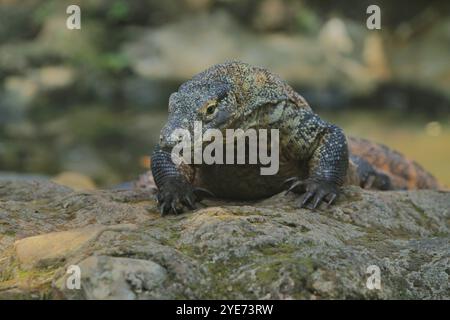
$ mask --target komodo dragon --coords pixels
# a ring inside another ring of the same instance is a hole
[[[152,153],[151,170],[158,190],[157,195],[161,213],[181,213],[185,208],[194,209],[196,204],[207,192],[224,199],[252,200],[268,197],[285,190],[300,194],[299,206],[315,209],[322,201],[330,204],[337,198],[341,185],[352,184],[377,190],[440,188],[434,177],[417,164],[385,146],[367,140],[345,136],[340,128],[323,120],[313,112],[305,99],[277,76],[264,69],[240,62],[234,61],[212,66],[180,86],[179,90],[170,96],[168,120],[161,132],[159,144]],[[203,131],[210,129],[273,129],[279,129],[279,171],[274,175],[260,175],[260,164],[175,164],[171,156],[171,150],[180,141],[172,136],[175,129],[187,129],[192,135],[194,121],[202,121]]]

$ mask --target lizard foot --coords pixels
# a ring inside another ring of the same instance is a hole
[[[161,215],[165,215],[171,213],[178,214],[183,213],[184,209],[195,210],[196,208],[195,203],[201,201],[205,195],[214,197],[214,195],[208,190],[201,188],[196,188],[183,179],[172,178],[163,184],[158,192],[157,197]]]
[[[301,208],[305,207],[311,209],[316,209],[323,200],[327,205],[331,205],[335,200],[339,192],[338,187],[334,183],[329,181],[310,178],[303,180],[301,180],[295,177],[286,180],[284,184],[291,183],[290,187],[287,189],[286,194],[292,191],[293,192],[301,194],[299,203]]]

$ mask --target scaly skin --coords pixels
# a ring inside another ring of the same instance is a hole
[[[441,189],[440,185],[434,177],[413,160],[408,159],[403,155],[396,151],[390,149],[384,145],[375,143],[364,139],[352,137],[348,137],[349,145],[349,149],[353,159],[359,159],[364,161],[372,168],[366,167],[365,171],[360,178],[362,187],[385,190],[400,189],[404,190],[409,189]],[[370,177],[361,177],[365,174],[367,175],[368,171],[372,171],[376,176],[377,179],[371,179],[376,185],[370,185],[371,181]]]
[[[378,148],[379,157],[368,157],[363,147],[365,143],[350,137],[350,149],[352,153],[349,158],[349,147],[345,136],[341,129],[320,119],[311,109],[304,98],[278,77],[264,69],[256,67],[240,62],[229,62],[214,66],[199,74],[181,86],[169,99],[169,118],[162,130],[159,143],[152,155],[152,171],[158,190],[158,200],[162,214],[183,212],[184,208],[195,209],[195,203],[208,193],[221,198],[249,200],[267,197],[286,190],[300,194],[299,205],[314,209],[323,201],[330,204],[336,199],[343,184],[356,184],[367,188],[386,189],[402,188],[406,185],[397,182],[401,179],[396,173],[383,172],[380,159],[388,159],[394,153],[382,147]],[[225,133],[225,129],[279,129],[280,164],[278,174],[266,176],[260,174],[260,164],[251,164],[175,165],[171,159],[171,150],[179,141],[170,136],[175,129],[187,129],[194,137],[193,126],[195,121],[203,121],[203,132],[209,129],[218,129]],[[418,176],[428,176],[414,187],[437,187],[436,181],[422,169],[412,170]],[[394,159],[397,168],[403,168],[402,163],[407,163],[402,155]],[[412,183],[407,183],[407,187],[412,187]]]

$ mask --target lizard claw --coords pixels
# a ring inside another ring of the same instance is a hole
[[[327,201],[327,206],[331,205],[337,197],[337,194],[333,193],[331,194],[329,194],[327,195],[325,200]]]
[[[183,203],[184,204],[191,210],[195,210],[196,209],[195,200],[193,200],[190,196],[186,195],[188,196],[185,196]]]
[[[338,187],[335,183],[329,181],[310,178],[305,181],[306,193],[302,197],[300,207],[306,207],[310,209],[315,209],[319,206],[322,201],[326,201],[328,205],[331,205],[336,198],[339,192]]]
[[[165,205],[163,202],[159,207],[161,216],[164,216],[166,212]]]
[[[289,192],[291,192],[292,191],[299,186],[304,185],[304,182],[302,181],[297,181],[295,182],[289,187],[285,193],[286,196]]]
[[[295,178],[290,178],[285,181],[284,184],[288,183],[292,183],[285,193],[286,194],[293,191],[298,193],[302,188],[304,192],[300,197],[299,202],[299,206],[302,208],[316,209],[322,201],[326,201],[327,205],[331,205],[335,200],[339,192],[338,187],[335,183],[329,181],[310,178],[303,180],[293,177]]]
[[[172,202],[171,207],[171,208],[173,212],[173,213],[178,214],[178,212],[174,202]]]
[[[300,197],[300,207],[305,207],[308,202],[314,195],[314,193],[310,191],[305,193]]]
[[[195,190],[188,182],[182,179],[178,178],[173,178],[162,185],[158,191],[158,195],[157,196],[160,212],[162,216],[170,213],[177,214],[181,214],[184,210],[185,207],[191,210],[196,210],[195,204],[199,199],[198,195],[196,195]]]
[[[292,177],[287,179],[281,184],[283,185],[293,182],[300,180],[296,177]]]
[[[296,177],[291,177],[293,178],[286,179],[283,183],[283,185],[290,183],[292,183],[290,187],[285,191],[285,195],[286,195],[290,192],[294,191],[297,187],[302,186],[306,183],[305,182],[301,180]]]
[[[206,189],[198,187],[195,187],[193,191],[196,196],[200,199],[203,199],[205,195],[215,198],[216,196],[210,191]]]

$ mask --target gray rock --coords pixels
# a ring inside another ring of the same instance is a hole
[[[450,299],[450,245],[450,192],[430,190],[385,192],[366,191],[356,187],[346,187],[336,206],[313,211],[296,208],[296,196],[280,194],[262,201],[243,203],[207,200],[196,211],[176,216],[160,217],[153,197],[148,190],[75,192],[50,182],[10,181],[0,180],[0,298],[127,299],[215,299],[327,299],[331,298],[392,299]],[[79,290],[66,288],[68,267],[78,265],[81,271],[81,286]],[[379,267],[381,289],[370,289],[371,266]],[[25,243],[35,262],[46,262],[23,265],[29,257],[17,251],[18,243]],[[58,252],[49,252],[56,239],[76,239],[74,243],[57,244]],[[34,235],[39,242],[32,241]]]
[[[92,256],[79,263],[81,274],[82,291],[84,296],[89,299],[107,299],[116,300],[120,299],[153,298],[164,298],[164,296],[155,295],[158,289],[166,278],[167,274],[164,268],[154,262],[147,260],[101,256]],[[74,296],[74,290],[65,287],[65,281],[60,281],[61,288],[68,297]],[[66,277],[61,280],[66,280]]]

